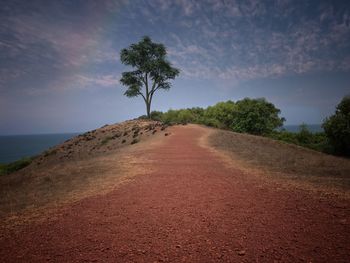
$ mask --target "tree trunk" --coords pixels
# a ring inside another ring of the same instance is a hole
[[[146,102],[147,114],[147,116],[150,120],[151,118],[151,114],[150,116],[151,111],[150,113],[151,106],[151,102],[149,101],[150,102]]]

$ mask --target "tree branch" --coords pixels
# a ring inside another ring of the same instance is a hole
[[[143,94],[140,92],[137,93],[142,96],[145,102],[147,102],[146,98],[145,98],[144,94]]]

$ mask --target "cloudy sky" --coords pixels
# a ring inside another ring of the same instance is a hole
[[[121,72],[129,70],[119,62],[119,50],[140,40],[141,36],[148,35],[156,42],[166,44],[169,60],[182,71],[170,91],[158,93],[154,99],[153,110],[199,106],[203,107],[225,100],[237,100],[246,97],[265,97],[282,110],[282,114],[287,120],[286,124],[319,123],[332,112],[342,97],[350,93],[350,2],[342,0],[337,1],[307,0],[204,0],[200,1],[182,0],[127,0],[123,1],[115,0],[41,0],[1,0],[0,11],[0,134],[17,134],[83,131],[143,115],[146,109],[141,98],[130,99],[123,96],[124,88],[119,82]]]

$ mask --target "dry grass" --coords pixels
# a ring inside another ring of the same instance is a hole
[[[31,165],[17,172],[0,177],[0,218],[3,224],[11,224],[11,220],[18,224],[18,217],[37,215],[43,212],[47,213],[50,207],[56,208],[64,203],[76,201],[87,196],[106,193],[114,189],[124,182],[129,181],[136,175],[151,169],[152,165],[142,155],[138,154],[138,150],[146,147],[150,147],[162,141],[158,139],[164,137],[164,132],[159,132],[155,135],[151,134],[153,130],[161,130],[162,126],[159,122],[139,121],[130,121],[119,124],[102,127],[83,136],[78,136],[62,144],[55,147],[36,158]],[[133,164],[143,162],[144,171],[138,171]],[[138,139],[139,143],[131,145],[132,141]],[[125,131],[130,135],[122,136]],[[109,138],[103,144],[103,138]],[[122,140],[127,141],[122,144]]]
[[[219,130],[213,130],[208,139],[209,145],[219,150],[223,151],[233,159],[238,160],[243,167],[259,170],[263,173],[268,174],[301,182],[311,183],[313,186],[325,188],[343,192],[348,192],[350,189],[350,160],[343,158],[328,155],[301,147],[294,145],[281,142],[262,137]]]

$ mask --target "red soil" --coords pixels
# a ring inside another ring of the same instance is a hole
[[[77,203],[66,207],[60,217],[26,225],[0,234],[0,258],[3,262],[173,262],[350,262],[350,222],[349,201],[327,197],[320,197],[313,193],[281,186],[252,175],[243,174],[239,169],[228,168],[220,158],[206,148],[200,147],[197,140],[206,130],[196,126],[174,127],[171,135],[164,138],[164,143],[155,146],[143,154],[155,162],[156,170],[148,174],[138,176],[134,181],[128,183],[105,195],[86,198]]]

